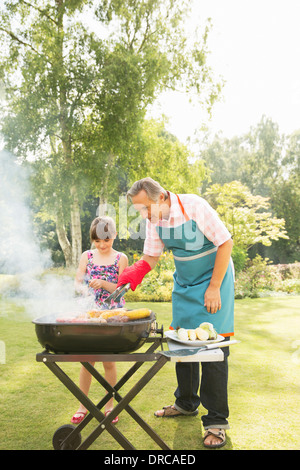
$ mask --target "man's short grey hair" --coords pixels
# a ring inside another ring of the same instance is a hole
[[[168,196],[168,194],[166,190],[156,181],[149,177],[147,177],[142,179],[135,182],[132,186],[127,193],[127,197],[131,198],[137,195],[140,191],[144,190],[149,198],[150,199],[156,202],[158,199],[161,193],[163,193],[166,199]]]

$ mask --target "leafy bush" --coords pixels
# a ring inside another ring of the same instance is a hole
[[[265,295],[269,295],[270,292],[281,292],[289,294],[293,294],[300,293],[300,263],[296,263],[287,265],[272,265],[268,258],[263,259],[259,254],[252,260],[247,259],[247,253],[242,250],[235,249],[233,256],[236,274],[235,291],[235,299],[250,298],[255,298]],[[175,266],[172,254],[169,252],[164,252],[155,268],[144,278],[143,282],[134,292],[130,291],[126,294],[126,301],[169,302],[172,300],[173,279],[173,274],[175,270]],[[139,259],[141,255],[133,254],[133,261]]]
[[[252,261],[249,261],[247,267],[237,275],[235,286],[235,297],[239,299],[246,297],[250,297],[253,298],[258,297],[263,293],[274,291],[275,292],[296,293],[300,293],[300,263],[296,263],[288,265],[271,265],[268,258],[263,259],[261,256],[257,255]]]
[[[173,280],[173,274],[175,270],[175,266],[173,256],[170,252],[164,252],[161,256],[156,266],[144,279],[141,285],[140,284],[134,292],[130,291],[126,294],[126,301],[161,301],[169,302],[172,300]],[[137,254],[133,255],[133,259],[136,260],[141,257]]]
[[[300,279],[287,279],[283,280],[280,286],[280,288],[277,288],[276,291],[283,292],[290,294],[300,294]]]
[[[266,290],[272,290],[273,281],[273,277],[271,273],[268,268],[268,264],[269,262],[268,258],[264,259],[258,254],[253,260],[249,261],[247,267],[242,271],[238,274],[235,285],[235,297],[238,298],[249,297],[254,298],[259,296],[259,292]]]
[[[248,255],[246,250],[238,246],[234,245],[233,247],[232,254],[232,259],[234,264],[235,272],[236,274],[243,270],[245,268],[247,260],[248,260]]]

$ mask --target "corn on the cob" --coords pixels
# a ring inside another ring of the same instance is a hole
[[[97,317],[101,316],[102,311],[100,310],[91,310],[87,312],[87,315],[92,318],[99,318]]]
[[[129,310],[122,308],[118,309],[115,309],[102,311],[101,316],[101,318],[106,319],[116,316],[124,316],[128,317],[129,320],[135,320],[149,317],[151,313],[151,310],[147,308],[136,309],[134,310]]]
[[[129,318],[129,320],[133,320],[145,318],[149,317],[151,313],[151,310],[147,308],[139,308],[141,309],[129,310],[127,311],[123,314]]]
[[[125,316],[128,313],[126,309],[120,308],[121,309],[117,309],[107,310],[101,311],[101,313],[100,317],[104,319],[111,318],[111,317],[124,314]]]

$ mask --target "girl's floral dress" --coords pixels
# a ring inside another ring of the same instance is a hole
[[[103,280],[117,284],[118,280],[119,272],[119,268],[118,263],[120,259],[122,253],[118,253],[114,262],[112,265],[95,265],[93,262],[93,253],[90,249],[87,253],[88,257],[88,261],[84,281],[88,286],[89,281],[93,279],[99,279]],[[102,289],[94,289],[89,287],[89,289],[95,296],[95,302],[99,307],[103,306],[101,305],[111,293],[106,290]],[[125,301],[124,297],[118,298],[118,302],[112,301],[110,305],[115,308],[121,308],[125,306]]]

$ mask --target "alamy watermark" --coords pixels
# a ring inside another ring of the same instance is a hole
[[[99,205],[97,211],[96,216],[110,216],[115,222],[119,239],[129,239],[137,240],[146,238],[146,225],[145,218],[154,225],[163,227],[163,231],[164,239],[169,239],[172,237],[179,240],[183,238],[186,242],[186,250],[198,248],[202,248],[204,241],[204,236],[200,228],[205,228],[205,215],[202,206],[198,207],[185,205],[186,213],[193,213],[193,220],[195,220],[200,230],[195,230],[196,224],[191,231],[191,224],[185,224],[184,216],[182,214],[182,221],[177,225],[176,230],[172,231],[170,227],[167,219],[160,219],[160,214],[168,213],[170,207],[166,204],[153,204],[148,208],[142,207],[136,207],[132,204],[128,206],[128,202],[126,196],[120,196],[119,201],[118,214],[115,206],[111,204],[107,203]]]

